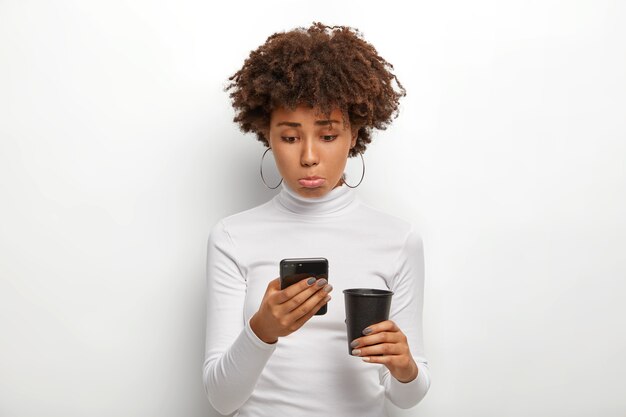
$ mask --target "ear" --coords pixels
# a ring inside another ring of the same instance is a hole
[[[358,130],[360,129],[355,129],[354,131],[353,129],[351,143],[350,147],[352,150],[356,144],[358,136]]]
[[[261,132],[263,136],[267,141],[270,146],[271,146],[269,131],[268,129],[260,129],[260,134]]]

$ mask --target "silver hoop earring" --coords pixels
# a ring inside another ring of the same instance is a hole
[[[281,179],[277,186],[273,187],[268,186],[264,179],[263,174],[263,162],[265,155],[271,148],[268,148],[263,154],[261,161],[260,170],[261,179],[266,186],[267,187],[271,189],[276,189],[281,184],[283,180],[281,176]]]
[[[355,188],[359,186],[363,179],[365,172],[365,165],[362,153],[360,151],[359,155],[361,156],[362,164],[362,174],[361,178],[359,182],[356,186],[350,186],[345,180],[345,175],[342,177],[344,177],[343,182],[346,185],[351,188]]]

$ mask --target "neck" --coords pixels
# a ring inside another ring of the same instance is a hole
[[[348,210],[356,204],[356,193],[351,188],[341,184],[341,182],[326,194],[320,197],[303,197],[284,182],[281,185],[281,191],[276,195],[274,199],[281,210],[302,215],[317,216],[338,215]]]

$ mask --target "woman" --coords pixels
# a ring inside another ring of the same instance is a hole
[[[426,394],[430,385],[429,367],[423,352],[422,317],[424,274],[422,239],[410,223],[362,203],[343,174],[348,157],[363,155],[372,128],[384,129],[397,114],[399,97],[406,95],[402,86],[389,69],[393,69],[357,31],[315,23],[310,27],[274,34],[247,58],[242,68],[229,78],[233,105],[237,113],[235,120],[244,132],[252,132],[273,154],[282,179],[280,192],[268,202],[219,220],[209,234],[207,260],[207,327],[203,382],[210,402],[222,415],[237,411],[236,416],[385,416],[384,397],[403,409],[416,405]],[[342,289],[362,287],[394,290],[389,320],[374,324],[352,343],[352,356],[345,353],[347,334]],[[303,280],[282,290],[276,275],[281,258],[323,257],[329,260],[329,280]],[[327,314],[314,316],[315,312],[327,304]],[[329,303],[333,289],[340,296]],[[397,92],[391,86],[394,78],[401,91]]]

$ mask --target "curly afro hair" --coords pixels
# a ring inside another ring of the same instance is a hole
[[[293,110],[300,104],[318,108],[324,114],[328,114],[337,107],[342,111],[344,124],[348,119],[353,127],[359,127],[356,145],[350,150],[349,158],[365,151],[367,144],[371,142],[371,128],[384,130],[398,113],[399,98],[406,95],[405,89],[392,72],[393,66],[381,57],[373,46],[362,38],[358,29],[344,26],[327,26],[317,21],[308,28],[300,27],[287,32],[275,33],[267,38],[265,43],[250,53],[242,68],[229,78],[229,82],[223,91],[234,90],[229,93],[236,115],[233,119],[244,133],[252,132],[269,148],[269,143],[263,132],[269,130],[271,112],[281,106]],[[394,78],[400,91],[395,91],[392,84]]]

